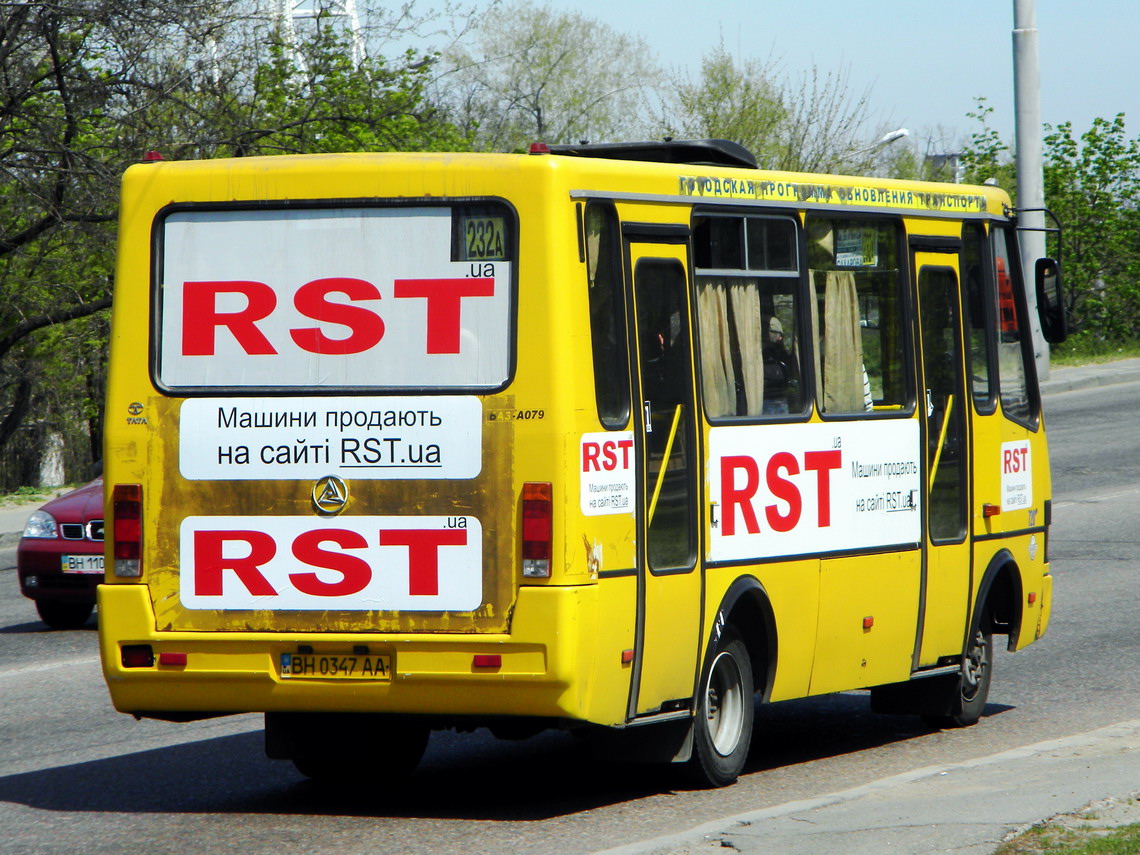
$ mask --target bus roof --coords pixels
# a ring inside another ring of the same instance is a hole
[[[866,177],[770,171],[746,165],[751,156],[745,147],[721,139],[535,147],[530,154],[472,153],[352,153],[269,156],[193,161],[157,161],[130,167],[124,182],[150,188],[167,202],[297,201],[309,197],[316,199],[423,198],[481,195],[511,195],[511,186],[534,188],[537,174],[546,173],[577,199],[650,200],[692,204],[723,203],[805,209],[823,209],[953,218],[1004,217],[1011,215],[1009,195],[999,187]]]

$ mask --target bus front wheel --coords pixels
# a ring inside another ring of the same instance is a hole
[[[952,712],[948,715],[923,717],[928,725],[937,728],[965,727],[977,723],[983,712],[987,701],[992,679],[993,665],[993,638],[989,627],[975,629],[965,654],[955,696],[952,701]]]
[[[751,739],[754,711],[752,666],[747,648],[733,630],[727,628],[714,647],[701,686],[693,729],[693,752],[690,764],[692,775],[700,786],[717,787],[733,783],[744,767]]]

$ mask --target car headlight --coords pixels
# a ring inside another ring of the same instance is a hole
[[[30,515],[23,532],[23,537],[32,538],[55,538],[57,534],[56,522],[52,515],[42,510],[37,510]]]

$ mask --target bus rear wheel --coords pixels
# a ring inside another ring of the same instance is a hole
[[[693,753],[690,763],[691,775],[700,786],[711,787],[725,786],[734,782],[744,767],[751,740],[754,712],[754,689],[750,656],[744,644],[732,630],[726,630],[714,647],[701,686],[693,728]]]
[[[321,784],[342,785],[368,784],[373,786],[399,783],[409,776],[420,762],[428,744],[430,731],[426,724],[401,721],[386,721],[379,717],[365,716],[346,716],[342,718],[329,717],[326,721],[333,723],[336,728],[299,737],[294,734],[287,755],[301,774]]]

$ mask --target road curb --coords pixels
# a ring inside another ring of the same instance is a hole
[[[1115,362],[1101,363],[1079,366],[1069,366],[1052,368],[1048,379],[1040,383],[1041,394],[1046,396],[1085,389],[1140,381],[1140,359],[1128,359]]]
[[[1035,743],[959,763],[924,767],[811,799],[789,802],[716,820],[682,832],[599,851],[592,855],[691,855],[728,849],[749,855],[778,851],[785,853],[840,851],[853,855],[861,852],[854,839],[859,830],[876,837],[878,849],[904,854],[947,851],[935,842],[939,817],[958,816],[972,820],[964,827],[978,840],[961,839],[961,826],[948,832],[958,838],[955,853],[988,852],[1014,834],[1041,823],[1039,819],[983,820],[976,806],[990,794],[999,793],[1007,803],[996,806],[1008,811],[1008,802],[1018,802],[1020,813],[1034,817],[1076,814],[1104,795],[1057,794],[1051,776],[1035,777],[1034,773],[1058,765],[1077,763],[1090,765],[1099,759],[1121,762],[1131,771],[1140,760],[1140,718],[1077,735]],[[1140,822],[1140,805],[1122,799],[1117,802],[1136,812],[1131,822]],[[892,794],[892,809],[884,812],[876,797]],[[1134,777],[1115,788],[1122,794],[1136,789]],[[1088,786],[1113,789],[1113,784],[1106,782]],[[1056,803],[1067,796],[1078,800],[1071,804]],[[856,810],[859,802],[867,802],[863,810]],[[897,792],[908,786],[905,798]]]

